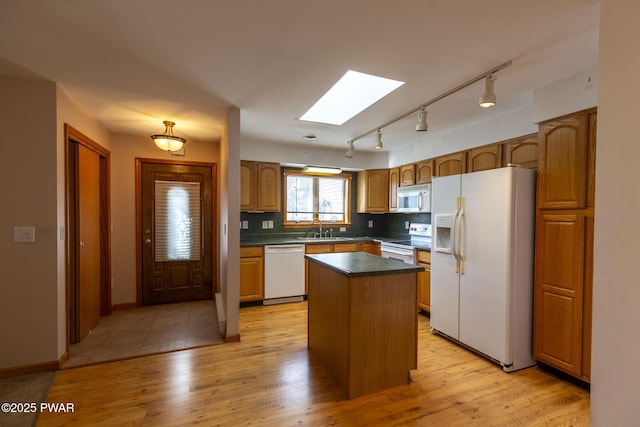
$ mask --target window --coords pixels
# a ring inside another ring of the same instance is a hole
[[[200,182],[160,181],[156,179],[155,184],[155,262],[199,260],[201,243]]]
[[[285,203],[284,224],[290,226],[300,225],[309,226],[316,217],[324,223],[350,224],[350,193],[351,175],[345,174],[328,176],[322,175],[309,175],[297,170],[286,170],[285,175]]]

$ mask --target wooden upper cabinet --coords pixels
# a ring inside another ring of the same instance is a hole
[[[358,189],[357,196],[357,213],[372,212],[387,212],[389,204],[389,169],[375,169],[369,170],[359,171],[357,177],[357,185]]]
[[[588,114],[588,132],[587,141],[588,145],[587,162],[587,183],[586,206],[589,207],[594,207],[595,203],[595,171],[596,147],[597,125],[597,112],[591,110]]]
[[[502,144],[493,144],[491,145],[468,150],[467,168],[467,172],[474,172],[499,168],[502,164]]]
[[[467,168],[467,159],[466,152],[459,152],[439,157],[435,159],[435,172],[434,176],[447,176],[465,173]]]
[[[389,170],[389,211],[393,212],[397,210],[397,199],[398,189],[400,181],[400,168],[393,168]]]
[[[265,163],[259,162],[257,165],[257,206],[258,210],[263,211],[280,212],[280,195],[281,191],[280,186],[280,170],[281,172],[280,164],[276,163]]]
[[[538,162],[538,133],[510,140],[503,143],[503,162],[502,166],[506,166],[509,164],[514,164],[521,167],[533,169],[537,168]]]
[[[256,163],[252,161],[241,161],[240,170],[241,189],[240,200],[240,211],[255,211],[257,203],[256,193]]]
[[[280,165],[277,163],[272,163],[249,161],[241,161],[240,170],[241,183],[240,208],[241,211],[255,211],[276,212],[280,211],[280,195],[281,191],[280,186]]]
[[[538,200],[538,209],[569,209],[584,208],[586,204],[588,141],[588,116],[586,112],[581,112],[573,115],[541,123],[539,127]]]
[[[431,183],[433,174],[434,164],[434,160],[432,159],[416,162],[415,168],[416,184],[420,184]]]
[[[400,187],[407,186],[415,185],[415,167],[414,163],[409,165],[405,165],[400,167]]]

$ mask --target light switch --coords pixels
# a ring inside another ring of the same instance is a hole
[[[262,222],[262,229],[267,229],[268,227],[268,221],[264,220]]]
[[[368,222],[368,226],[369,228],[373,228],[374,224],[373,226],[373,220],[369,220]]]
[[[31,226],[14,226],[14,242],[23,242],[30,243],[35,242],[35,227]]]
[[[269,229],[273,229],[274,224],[273,221],[274,220],[268,220],[268,227]]]

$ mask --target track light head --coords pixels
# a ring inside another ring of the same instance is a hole
[[[382,139],[380,129],[378,129],[376,137],[376,144],[374,148],[377,150],[381,150],[383,147]]]
[[[426,118],[427,112],[423,109],[419,114],[418,122],[416,126],[416,131],[427,131],[428,129],[428,125],[426,121]]]
[[[479,107],[485,108],[492,107],[496,105],[496,97],[494,93],[494,84],[496,77],[492,74],[488,74],[485,80],[485,91],[483,95],[479,99]]]
[[[345,154],[345,157],[352,158],[354,154],[354,146],[353,142],[350,142],[349,144],[349,148]]]

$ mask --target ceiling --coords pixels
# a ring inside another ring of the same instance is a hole
[[[499,105],[488,110],[476,107],[485,84],[480,81],[428,107],[429,132],[414,132],[417,113],[382,130],[385,150],[393,150],[440,133],[530,104],[533,90],[597,66],[599,4],[598,0],[268,0],[94,0],[24,1],[0,0],[0,74],[45,78],[59,83],[74,99],[113,133],[140,135],[163,132],[162,120],[175,120],[175,134],[192,140],[219,141],[226,109],[233,105],[241,110],[241,140],[302,144],[345,150],[347,141],[416,107],[509,59],[513,64],[496,74],[495,90]],[[296,120],[349,69],[407,82],[401,88],[339,127]],[[373,149],[372,134],[355,143],[358,149]],[[314,133],[320,137],[311,143],[301,137]]]

